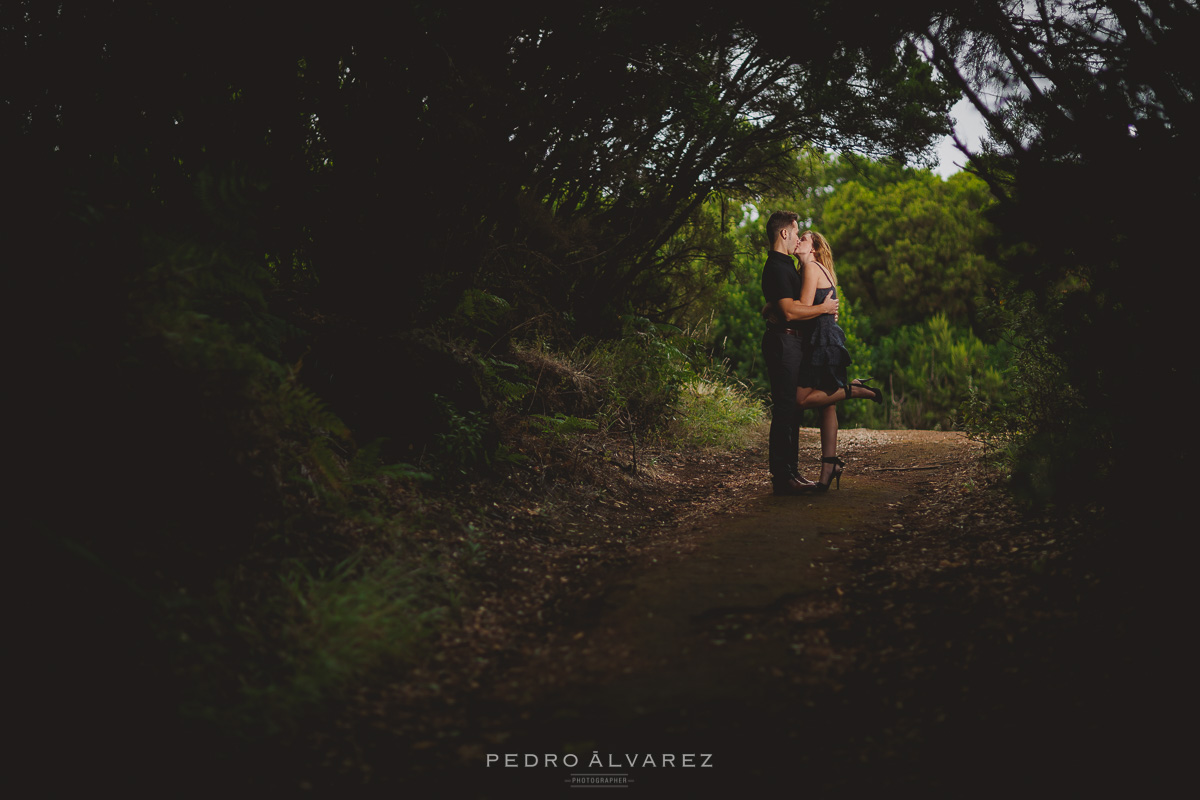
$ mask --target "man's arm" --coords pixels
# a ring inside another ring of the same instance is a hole
[[[783,298],[775,304],[764,305],[761,313],[763,318],[774,324],[780,324],[784,321],[792,321],[810,319],[828,313],[833,314],[837,318],[838,301],[830,296],[819,306],[805,305],[798,300]]]
[[[779,313],[785,321],[808,320],[826,314],[837,314],[838,301],[830,295],[821,305],[805,305],[801,301],[789,298],[782,298],[776,303]]]

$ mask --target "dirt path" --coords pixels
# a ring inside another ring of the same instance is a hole
[[[864,531],[887,528],[895,514],[895,508],[918,486],[898,464],[915,462],[930,466],[926,454],[957,461],[968,446],[963,436],[924,432],[903,432],[881,444],[867,431],[848,431],[843,439],[852,460],[839,490],[812,497],[753,496],[738,510],[705,519],[687,532],[690,548],[684,555],[666,553],[611,584],[597,618],[585,621],[577,641],[583,658],[578,670],[555,678],[558,683],[588,682],[612,699],[613,714],[634,713],[639,709],[679,705],[676,698],[691,693],[741,693],[750,676],[782,665],[788,654],[753,646],[754,639],[730,630],[722,621],[747,615],[771,616],[792,600],[827,591],[841,580],[846,565],[836,557],[849,539]],[[545,675],[556,671],[549,664],[531,667]],[[923,452],[913,451],[919,441]]]
[[[369,756],[372,784],[396,784],[463,797],[561,796],[575,780],[606,780],[647,797],[760,789],[794,778],[808,784],[837,785],[836,775],[814,773],[813,744],[828,756],[855,748],[836,680],[827,680],[829,661],[838,657],[818,640],[798,634],[796,626],[838,600],[852,565],[845,551],[868,537],[903,529],[902,510],[923,492],[952,484],[973,447],[962,435],[930,432],[843,431],[842,450],[850,463],[839,490],[813,497],[771,497],[759,485],[742,492],[735,510],[696,520],[640,553],[636,566],[611,575],[600,601],[559,630],[548,633],[544,644],[463,702],[470,708],[445,709],[456,724],[444,741],[415,742],[416,765],[398,751],[389,760],[386,739]],[[855,696],[851,715],[869,713]]]

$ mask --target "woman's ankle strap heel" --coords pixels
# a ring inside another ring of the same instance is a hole
[[[828,483],[819,481],[816,485],[816,490],[820,492],[826,492],[835,481],[838,489],[840,490],[840,477],[847,463],[837,456],[822,457],[820,462],[824,463],[833,464],[834,468],[831,472]]]
[[[857,385],[873,393],[869,399],[873,402],[882,404],[883,400],[883,393],[881,389],[867,385],[867,381],[874,379],[872,378],[866,378],[864,379],[854,379],[850,385],[853,386]]]

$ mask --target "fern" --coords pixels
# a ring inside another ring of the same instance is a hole
[[[322,399],[309,389],[299,383],[293,377],[283,383],[280,389],[280,409],[285,426],[293,430],[325,434],[349,440],[351,434],[345,423],[330,410]]]
[[[559,413],[552,416],[534,414],[529,416],[530,421],[542,434],[557,437],[566,437],[576,433],[595,431],[598,427],[596,420],[584,419]]]

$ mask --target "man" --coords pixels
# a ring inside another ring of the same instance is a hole
[[[796,323],[828,313],[837,314],[837,300],[831,298],[816,307],[800,304],[801,281],[792,254],[799,238],[798,214],[788,211],[776,211],[768,220],[766,233],[770,249],[762,275],[762,290],[771,314],[761,345],[771,385],[772,415],[769,437],[769,465],[774,493],[785,495],[805,493],[813,484],[798,474],[798,433],[800,412],[796,403],[797,375],[803,353]]]

